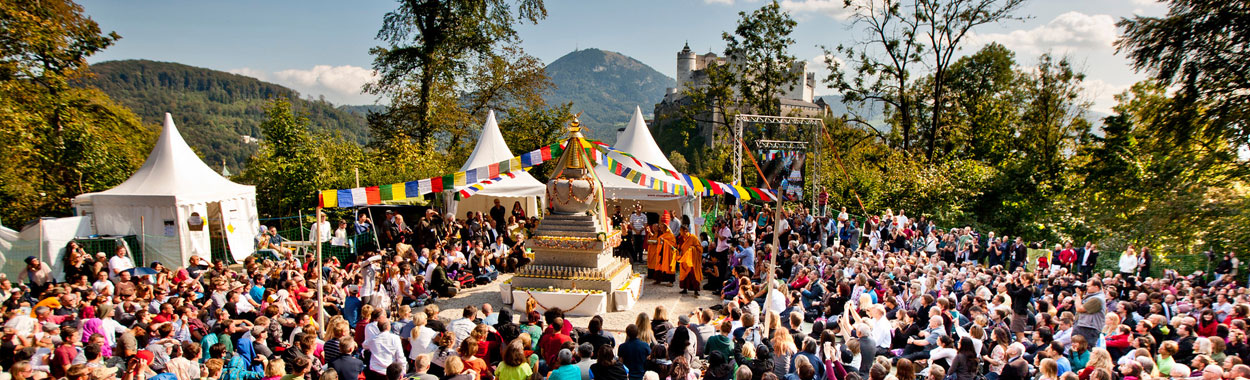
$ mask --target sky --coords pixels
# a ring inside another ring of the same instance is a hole
[[[123,37],[114,46],[90,58],[92,62],[125,59],[144,59],[174,62],[232,72],[288,86],[304,95],[321,96],[336,104],[374,104],[380,100],[375,96],[361,93],[360,87],[373,79],[369,49],[380,44],[375,38],[384,14],[396,8],[398,2],[383,0],[328,1],[324,0],[223,0],[202,2],[143,0],[78,0],[105,31],[115,31]],[[762,7],[762,0],[656,0],[598,1],[546,0],[548,17],[536,25],[529,24],[518,27],[524,50],[547,63],[577,49],[596,48],[620,52],[639,60],[672,78],[676,74],[676,54],[686,42],[698,53],[723,52],[722,32],[734,29],[740,13]],[[1146,76],[1135,72],[1123,56],[1115,54],[1116,20],[1135,15],[1160,16],[1166,13],[1166,6],[1153,0],[1029,0],[1017,15],[1025,19],[984,26],[974,30],[960,54],[970,54],[993,40],[1015,51],[1018,64],[1030,68],[1043,52],[1070,57],[1086,74],[1086,95],[1097,112],[1110,112],[1114,96]],[[780,3],[798,21],[791,53],[810,62],[809,69],[824,78],[823,46],[851,44],[864,37],[864,30],[851,24],[842,0],[784,0]],[[817,95],[834,93],[821,83]]]

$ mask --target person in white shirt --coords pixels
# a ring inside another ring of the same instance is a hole
[[[338,228],[334,230],[332,238],[330,240],[331,244],[335,246],[348,246],[347,233],[347,223],[344,219],[339,222]]]
[[[109,259],[110,279],[115,280],[121,272],[129,269],[134,268],[134,263],[129,254],[127,247],[124,244],[117,247],[115,256]]]
[[[96,281],[92,283],[92,287],[99,295],[106,296],[111,296],[115,294],[115,287],[112,282],[108,278],[108,272],[102,271],[96,274]]]
[[[365,335],[363,343],[366,348],[371,347],[371,344],[383,330],[383,327],[389,327],[391,323],[385,309],[380,310],[376,310],[375,313],[381,312],[380,315],[375,322],[366,325]]]
[[[397,363],[401,366],[399,373],[406,373],[407,360],[404,355],[401,341],[398,335],[391,331],[391,324],[383,317],[379,322],[386,321],[386,323],[370,324],[379,326],[379,333],[370,341],[366,341],[366,346],[371,353],[366,379],[386,379],[387,368],[393,363]]]
[[[309,238],[315,239],[319,234],[320,238],[319,241],[323,242],[327,242],[331,241],[333,228],[327,220],[326,214],[322,213],[318,215],[318,221],[314,223],[310,226],[310,233],[315,234]]]
[[[1119,272],[1125,275],[1126,277],[1135,274],[1138,264],[1137,255],[1131,247],[1124,252],[1119,259],[1118,268],[1119,266]]]

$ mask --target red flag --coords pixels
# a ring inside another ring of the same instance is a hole
[[[552,159],[551,154],[551,150],[550,146],[543,146],[540,150],[543,161]]]
[[[493,163],[488,166],[488,172],[489,172],[488,176],[489,178],[493,178],[499,175],[499,172],[500,168],[498,163]]]
[[[714,195],[719,195],[724,193],[724,191],[721,185],[721,183],[712,181],[712,184],[711,189]]]
[[[435,193],[443,192],[443,184],[442,177],[434,177],[430,179],[431,185],[431,191]]]
[[[378,186],[372,186],[366,188],[366,196],[367,204],[373,205],[381,203],[380,190]]]

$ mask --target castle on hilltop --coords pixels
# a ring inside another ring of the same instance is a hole
[[[687,90],[700,88],[707,85],[708,81],[707,67],[713,64],[722,65],[729,63],[728,59],[711,52],[699,55],[692,51],[687,43],[677,54],[677,88],[668,88],[662,101],[654,106],[655,126],[657,132],[670,123],[681,117],[681,108],[693,105],[687,94]],[[816,82],[815,74],[808,71],[808,61],[795,61],[790,68],[792,82],[782,88],[783,92],[775,96],[780,101],[782,116],[819,117],[828,109],[823,99],[813,99]],[[718,110],[701,110],[697,119],[699,135],[707,146],[711,146],[716,140],[714,125],[727,123]]]

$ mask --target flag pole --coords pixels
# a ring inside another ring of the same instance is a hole
[[[317,302],[318,308],[317,317],[318,333],[324,333],[324,318],[325,314],[324,301],[324,278],[321,235],[320,233],[321,225],[319,219],[322,212],[322,205],[319,201],[316,208],[314,231],[314,236],[317,261],[317,267],[315,268],[318,280],[317,283]]]

